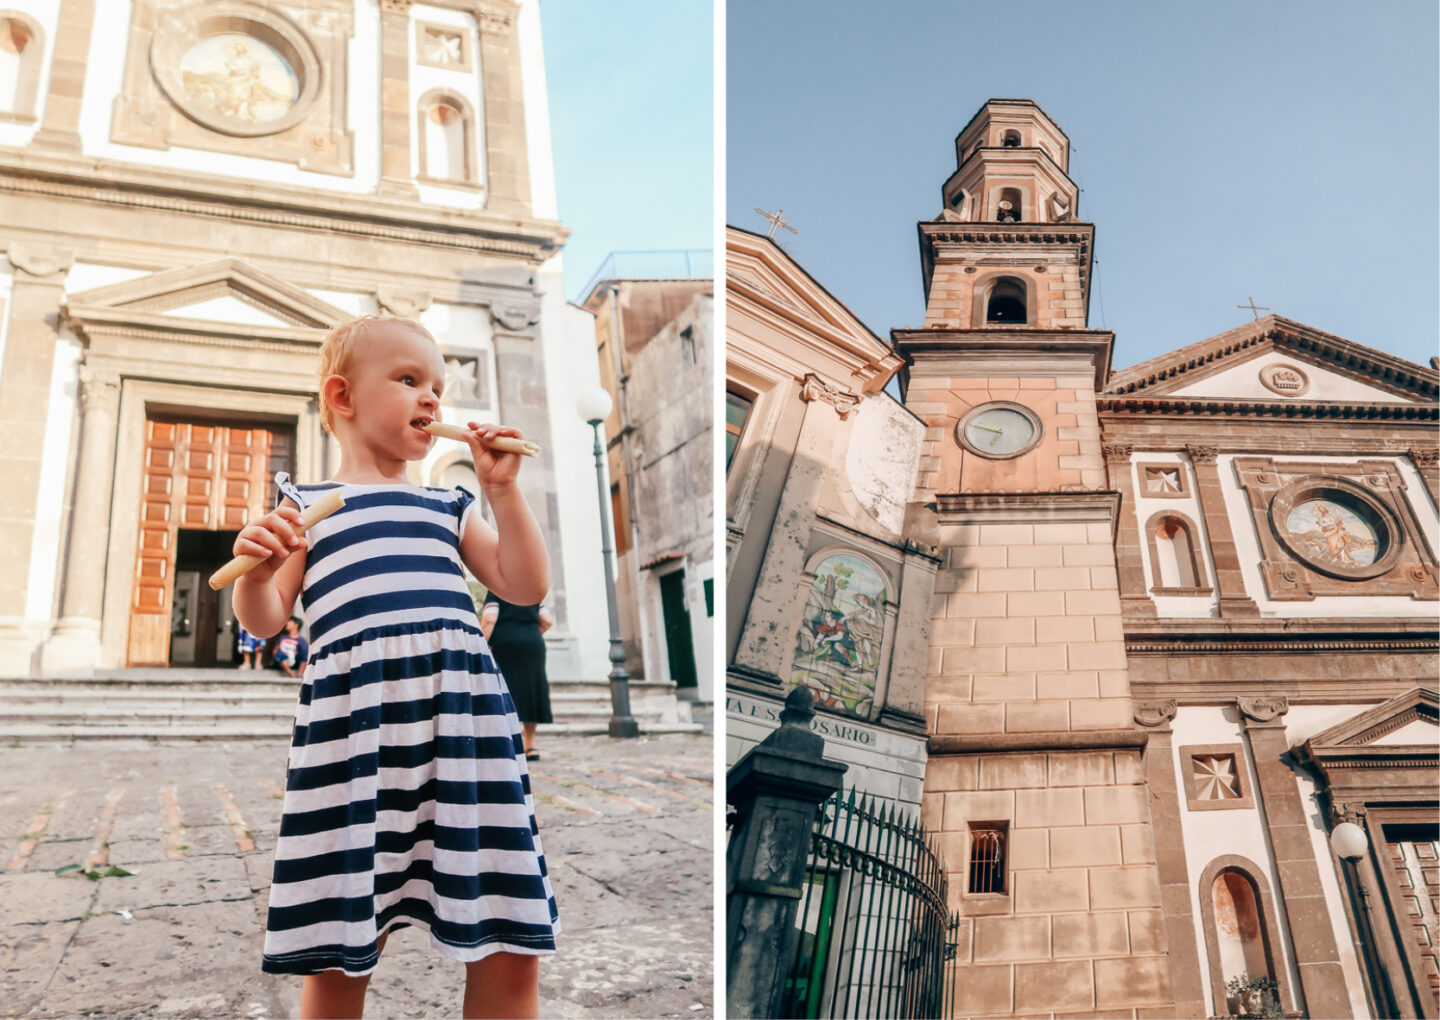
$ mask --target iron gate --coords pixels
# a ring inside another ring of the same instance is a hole
[[[853,790],[847,796],[840,792],[821,804],[814,824],[796,924],[800,929],[798,947],[786,983],[783,1016],[798,1018],[841,1017],[905,1018],[948,1017],[952,1006],[955,944],[959,921],[948,909],[946,876],[939,855],[921,824],[887,803],[880,805]]]

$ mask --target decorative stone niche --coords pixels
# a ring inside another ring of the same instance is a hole
[[[352,32],[350,5],[342,0],[312,0],[307,11],[290,13],[252,0],[218,0],[177,4],[154,0],[135,0],[122,91],[113,106],[111,138],[114,143],[160,149],[178,146],[290,162],[305,170],[348,176],[353,174],[353,134],[346,129],[347,48]]]
[[[1180,747],[1178,752],[1185,781],[1188,808],[1192,811],[1203,811],[1254,808],[1254,800],[1246,769],[1243,749],[1240,744],[1190,745]]]
[[[1262,553],[1260,567],[1269,598],[1276,601],[1307,601],[1326,595],[1408,595],[1413,599],[1433,600],[1440,596],[1435,559],[1407,497],[1405,481],[1391,461],[1362,461],[1350,464],[1323,462],[1285,462],[1273,458],[1243,457],[1235,459],[1236,476],[1250,508]]]
[[[44,50],[44,35],[38,23],[28,15],[16,10],[0,9],[0,122],[33,123],[37,117],[35,108]]]

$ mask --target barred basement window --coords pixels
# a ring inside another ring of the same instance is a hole
[[[1007,823],[971,823],[971,843],[967,891],[973,894],[994,893],[1005,894],[1006,837]]]

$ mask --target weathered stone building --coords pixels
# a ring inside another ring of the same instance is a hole
[[[560,676],[603,675],[606,625],[586,427],[573,416],[574,393],[596,377],[589,343],[566,353],[558,252],[567,230],[557,222],[537,6],[533,0],[382,0],[134,0],[22,0],[0,14],[0,78],[17,84],[0,95],[0,343],[0,458],[8,481],[0,505],[0,675],[139,665],[225,663],[233,653],[227,593],[213,594],[202,579],[228,557],[235,531],[270,504],[274,471],[319,481],[339,462],[317,419],[317,347],[330,325],[376,309],[420,318],[440,340],[449,367],[444,418],[504,420],[540,443],[544,456],[520,475],[554,558],[552,670]],[[474,479],[456,444],[437,442],[429,459],[414,466],[414,481],[446,486]]]
[[[732,763],[777,725],[784,696],[797,683],[811,687],[823,712],[816,727],[829,740],[829,755],[849,764],[846,784],[887,801],[918,806],[925,758],[923,707],[926,632],[937,560],[906,537],[923,531],[928,512],[910,505],[923,424],[882,390],[902,363],[894,353],[770,239],[731,227],[727,233],[727,617],[727,758]]]
[[[595,316],[595,334],[601,382],[615,402],[604,429],[609,438],[607,457],[618,564],[617,595],[627,668],[633,680],[644,680],[651,697],[670,694],[689,702],[713,702],[714,537],[712,356],[714,311],[713,255],[710,251],[613,252],[593,277],[581,306]]]
[[[896,536],[936,548],[933,609],[917,627],[924,663],[924,821],[938,834],[958,915],[955,1016],[1227,1017],[1244,1007],[1230,980],[1274,980],[1280,1009],[1311,1017],[1436,1016],[1437,799],[1437,372],[1274,315],[1125,370],[1112,369],[1113,333],[1086,328],[1094,225],[1079,221],[1066,135],[1029,100],[991,100],[957,136],[957,172],[942,186],[943,213],[918,225],[927,313],[920,327],[892,331],[905,407],[923,421],[912,500],[933,510],[939,528]],[[776,662],[797,628],[776,603],[750,602],[744,626]],[[831,446],[816,445],[802,480],[817,491],[847,468]],[[1330,838],[1342,820],[1358,823],[1365,837],[1339,855]],[[794,553],[766,577],[799,585],[801,556]],[[788,378],[790,416],[816,413],[795,399],[805,367]],[[770,479],[776,500],[788,500],[795,473]],[[731,667],[731,696],[746,696],[747,672]],[[741,550],[766,540],[735,520]],[[756,520],[788,534],[795,516]]]

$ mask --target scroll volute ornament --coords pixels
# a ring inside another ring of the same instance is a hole
[[[1150,701],[1135,701],[1133,705],[1133,718],[1137,724],[1147,727],[1159,727],[1167,724],[1173,720],[1177,713],[1177,702],[1173,699],[1165,699]]]
[[[1133,452],[1133,444],[1108,442],[1102,444],[1102,455],[1107,462],[1128,462]]]
[[[844,391],[827,383],[814,373],[809,373],[803,378],[800,397],[803,401],[808,402],[819,399],[833,406],[841,420],[845,420],[856,408],[860,401],[859,397]]]
[[[1288,696],[1275,696],[1237,697],[1236,702],[1239,712],[1246,718],[1255,722],[1266,723],[1273,721],[1289,712]]]
[[[1185,449],[1194,464],[1212,464],[1216,462],[1218,454],[1218,448],[1214,446],[1198,445],[1186,445]]]

